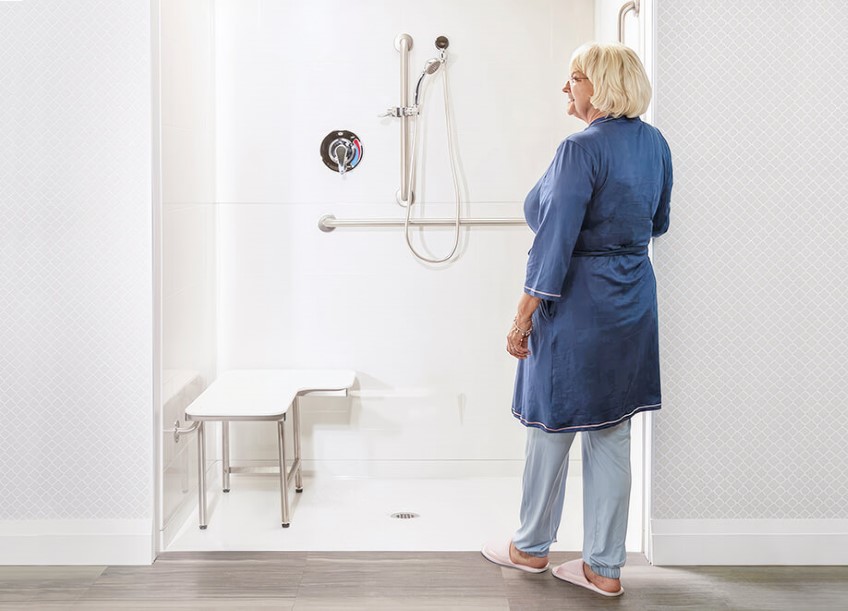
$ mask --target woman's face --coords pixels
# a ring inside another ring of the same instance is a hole
[[[597,110],[590,104],[590,99],[594,92],[593,85],[585,75],[578,71],[574,71],[566,83],[563,91],[568,97],[569,101],[567,113],[589,123],[589,117],[592,112]]]

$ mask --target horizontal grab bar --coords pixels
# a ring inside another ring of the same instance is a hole
[[[323,215],[318,222],[318,227],[321,231],[328,232],[341,227],[405,227],[405,219],[376,218],[368,219],[338,219],[333,215]],[[526,221],[522,218],[461,218],[458,223],[463,226],[526,226]],[[409,226],[453,226],[457,223],[455,218],[434,218],[430,219],[410,219]]]

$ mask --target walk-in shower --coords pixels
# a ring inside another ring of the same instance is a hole
[[[524,195],[546,168],[560,138],[582,126],[565,115],[561,84],[567,73],[567,54],[605,23],[612,41],[621,0],[604,20],[596,20],[594,0],[503,0],[482,12],[472,3],[441,1],[429,5],[401,0],[383,14],[368,14],[362,3],[315,0],[306,4],[167,0],[163,5],[163,75],[193,74],[193,79],[162,78],[163,189],[162,376],[159,549],[169,551],[256,550],[281,551],[472,550],[494,533],[514,532],[523,453],[523,434],[509,410],[515,368],[499,341],[520,292],[531,234],[521,214]],[[301,403],[304,493],[291,496],[292,527],[282,529],[280,475],[233,474],[234,493],[223,493],[224,456],[231,456],[231,467],[275,468],[279,461],[276,429],[266,423],[240,423],[230,429],[225,453],[222,432],[209,439],[202,459],[194,430],[173,438],[176,419],[186,429],[185,407],[227,370],[314,367],[354,368],[361,385],[347,396],[310,396]],[[441,264],[424,263],[410,255],[401,232],[407,227],[415,249],[435,259],[448,255],[456,231],[443,109],[443,78],[447,80],[461,200],[459,248]],[[567,521],[559,533],[558,551],[580,549],[581,498],[574,494],[566,500]],[[199,530],[199,468],[206,468],[208,529]],[[635,484],[631,550],[640,550],[641,485]],[[640,433],[634,432],[634,484],[640,476]],[[406,66],[394,43],[400,32],[408,32]],[[412,209],[402,207],[395,193],[405,187],[412,192]],[[441,33],[450,39],[444,58],[434,42]],[[637,42],[632,13],[627,14],[629,42]],[[416,512],[420,519],[394,520],[395,512]],[[366,153],[354,169],[357,139]],[[323,138],[327,141],[329,165],[318,152]],[[390,106],[409,110],[378,118]],[[340,151],[338,139],[354,143]]]

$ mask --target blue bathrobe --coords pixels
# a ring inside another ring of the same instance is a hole
[[[602,118],[562,142],[549,169],[528,194],[524,208],[526,220],[535,234],[526,269],[525,293],[542,299],[532,318],[533,330],[529,340],[530,356],[518,363],[512,412],[522,423],[552,432],[569,432],[609,428],[643,411],[661,408],[656,287],[654,272],[646,250],[651,239],[668,231],[672,168],[669,148],[660,131],[637,118]]]

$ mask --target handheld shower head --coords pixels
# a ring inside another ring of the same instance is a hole
[[[424,70],[422,72],[415,89],[414,103],[417,107],[419,103],[419,97],[422,84],[426,76],[434,75],[445,64],[445,60],[441,58],[432,58],[426,61]]]
[[[432,58],[427,61],[424,69],[424,73],[430,75],[435,74],[442,66],[444,62],[440,59],[436,58]]]

